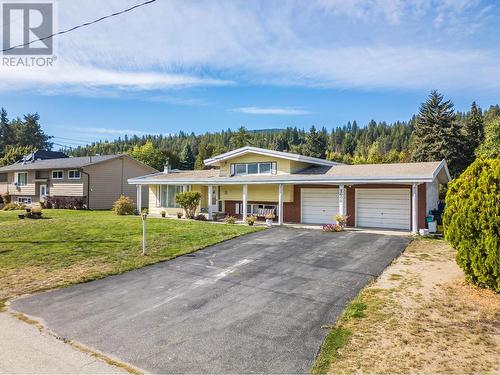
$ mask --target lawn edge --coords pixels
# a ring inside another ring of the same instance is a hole
[[[391,261],[380,273],[367,283],[352,300],[350,300],[337,319],[334,324],[323,326],[329,329],[325,336],[311,367],[309,373],[315,375],[328,373],[328,370],[331,364],[338,356],[338,350],[346,346],[350,341],[353,334],[352,330],[346,327],[347,323],[353,320],[361,319],[365,317],[364,311],[367,306],[363,301],[362,297],[365,292],[376,283],[385,270],[402,257],[408,248],[417,238],[416,236],[411,236],[410,241],[400,254]]]

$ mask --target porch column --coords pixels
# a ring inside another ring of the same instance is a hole
[[[244,184],[243,187],[243,204],[242,202],[243,207],[242,212],[242,216],[243,220],[245,220],[247,216],[247,204],[248,188],[247,184]]]
[[[208,195],[207,199],[208,215],[208,219],[211,220],[212,220],[213,215],[212,214],[212,199],[213,189],[213,185],[208,185],[208,189],[207,194]]]
[[[412,233],[417,235],[418,231],[418,184],[414,183],[412,186]]]
[[[345,207],[345,186],[343,185],[339,185],[339,215],[345,216],[346,212]]]
[[[283,225],[283,184],[279,184],[278,187],[278,225]]]
[[[142,185],[138,184],[137,186],[136,184],[137,192],[136,203],[137,209],[137,211],[140,215],[142,208]]]

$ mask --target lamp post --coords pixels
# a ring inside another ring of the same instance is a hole
[[[142,241],[142,254],[143,256],[146,255],[146,220],[148,215],[147,212],[143,212],[141,213],[142,225],[142,232],[143,236]]]

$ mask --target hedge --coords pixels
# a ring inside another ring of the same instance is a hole
[[[446,197],[446,205],[443,220],[445,237],[457,251],[456,260],[458,264],[464,271],[467,277],[479,286],[488,287],[500,293],[500,159],[485,159],[479,158],[473,163],[455,180],[450,183]]]

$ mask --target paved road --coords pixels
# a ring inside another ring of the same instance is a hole
[[[285,228],[275,228],[228,241],[187,256],[105,279],[36,295],[13,302],[12,308],[43,319],[50,329],[65,337],[76,340],[151,372],[174,373],[305,373],[312,364],[326,332],[322,325],[334,322],[345,306],[369,280],[378,275],[410,243],[407,237],[352,232],[336,233]]]

